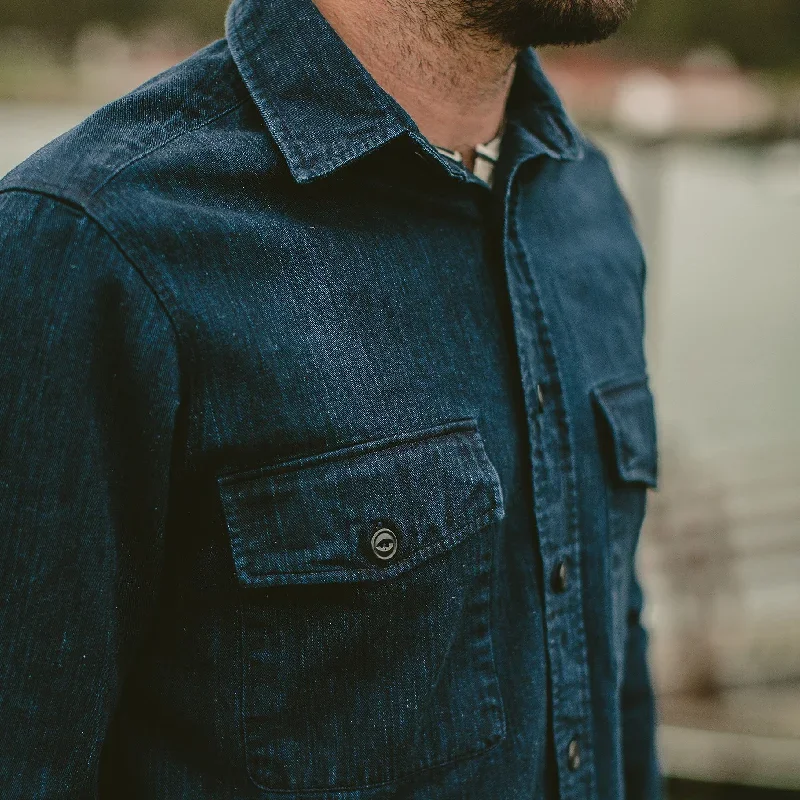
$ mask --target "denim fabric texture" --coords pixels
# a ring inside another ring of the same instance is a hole
[[[348,50],[309,0],[235,0],[224,39],[103,109],[29,159],[0,182],[0,798],[16,798],[414,800],[655,800],[659,795],[652,694],[634,558],[648,490],[657,483],[656,431],[643,349],[644,255],[605,158],[571,124],[531,49],[521,54],[493,188],[441,155]]]

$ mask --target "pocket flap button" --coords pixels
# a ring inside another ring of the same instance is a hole
[[[383,561],[391,560],[396,555],[398,542],[396,534],[391,530],[387,528],[380,528],[373,536],[371,542],[372,551],[377,558]]]

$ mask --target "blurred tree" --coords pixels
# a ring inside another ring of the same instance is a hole
[[[755,68],[800,67],[800,2],[795,0],[656,0],[639,0],[639,9],[622,32],[621,39],[635,51],[668,57],[681,55],[693,48],[710,44],[718,45],[729,51],[741,66]]]
[[[82,27],[88,23],[101,21],[113,24],[128,30],[159,20],[179,20],[199,36],[210,39],[222,34],[224,17],[229,0],[60,0],[2,0],[0,7],[0,29],[16,27],[35,29],[57,43],[66,45],[71,43]]]
[[[800,0],[640,0],[640,8],[621,34],[619,41],[636,52],[649,55],[678,56],[695,47],[713,43],[727,49],[742,66],[758,68],[800,68]],[[86,22],[107,21],[128,30],[161,19],[178,19],[200,37],[210,39],[221,35],[227,0],[59,0],[2,0],[0,7],[0,28],[15,27],[33,28],[57,42],[68,45]]]

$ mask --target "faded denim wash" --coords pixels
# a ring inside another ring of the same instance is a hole
[[[410,800],[656,799],[653,708],[634,558],[647,492],[658,477],[654,415],[643,352],[643,256],[626,207],[603,157],[570,123],[531,50],[522,55],[493,189],[435,151],[408,117],[372,80],[308,0],[237,0],[230,11],[227,37],[99,112],[16,169],[0,185],[0,254],[2,475],[0,479],[0,795],[5,800],[44,798]]]

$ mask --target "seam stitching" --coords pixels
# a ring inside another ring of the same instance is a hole
[[[130,167],[180,138],[195,132],[234,112],[246,104],[249,98],[245,98],[236,102],[233,106],[227,108],[217,113],[210,118],[196,125],[181,130],[159,143],[137,155],[121,165],[102,181],[87,197],[92,198],[123,172]]]
[[[260,478],[275,479],[287,474],[302,470],[320,467],[346,459],[371,455],[384,450],[397,447],[412,446],[442,437],[462,433],[472,433],[480,436],[476,419],[469,418],[382,439],[359,442],[332,450],[313,454],[271,465],[262,466],[240,471],[225,472],[219,475],[217,479],[221,486],[234,486],[241,482],[246,482]]]

